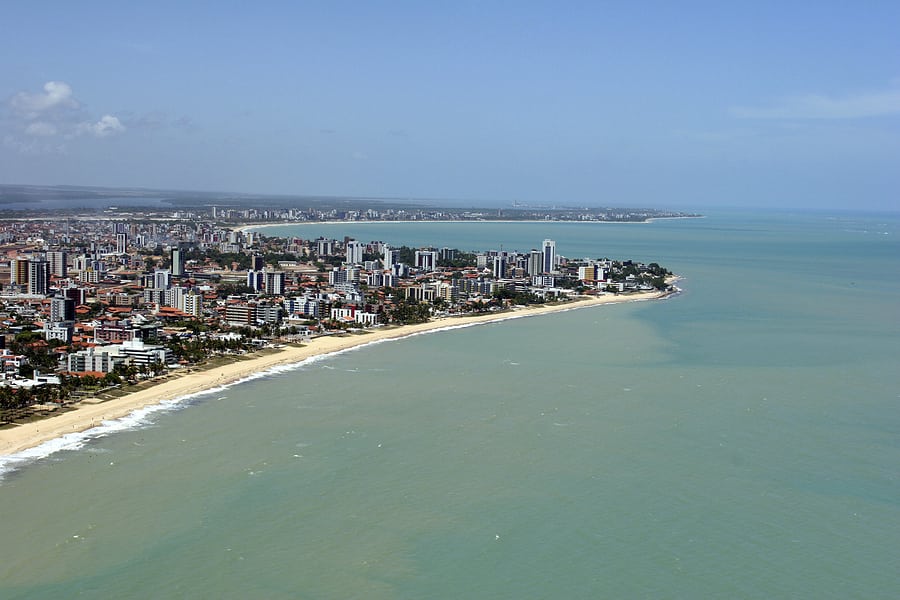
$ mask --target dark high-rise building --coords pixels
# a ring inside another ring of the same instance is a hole
[[[28,293],[34,295],[42,295],[46,296],[49,292],[50,270],[48,261],[42,260],[31,260],[28,264]]]
[[[543,258],[543,272],[549,273],[554,271],[556,267],[556,245],[555,241],[549,239],[545,239],[542,244]]]
[[[50,310],[50,322],[71,321],[75,321],[75,302],[73,299],[64,297],[55,297],[51,299]]]
[[[184,259],[182,251],[180,248],[176,247],[171,250],[171,270],[173,276],[180,277],[184,275]]]

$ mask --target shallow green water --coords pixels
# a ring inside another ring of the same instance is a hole
[[[80,450],[60,452],[7,473],[0,487],[0,597],[371,598],[699,598],[896,598],[900,531],[900,410],[900,308],[900,230],[896,217],[726,214],[699,220],[658,222],[650,225],[482,224],[360,225],[346,235],[419,245],[413,233],[439,246],[527,248],[554,237],[560,253],[655,260],[685,275],[683,295],[661,302],[598,307],[430,334],[366,347],[200,397],[178,409],[153,413],[143,426],[88,441]]]

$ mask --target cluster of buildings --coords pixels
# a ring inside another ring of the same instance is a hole
[[[451,248],[409,248],[352,239],[271,238],[197,219],[112,221],[86,218],[62,220],[29,220],[0,222],[0,341],[3,369],[0,380],[13,381],[28,363],[28,356],[10,353],[5,342],[24,332],[38,333],[58,372],[72,374],[105,374],[121,366],[173,365],[179,358],[171,343],[217,335],[239,336],[250,340],[316,334],[331,328],[366,327],[398,321],[398,305],[425,305],[430,313],[460,313],[500,305],[515,297],[541,301],[586,292],[624,291],[648,285],[648,275],[660,275],[647,266],[604,260],[572,260],[559,255],[555,241],[548,239],[526,253],[498,250],[470,253]]]
[[[290,222],[361,221],[457,221],[510,220],[637,222],[641,222],[654,218],[665,218],[695,216],[684,213],[649,209],[530,207],[516,205],[510,208],[492,209],[438,209],[418,207],[394,208],[389,207],[361,209],[275,207],[262,209],[248,208],[211,207],[211,215],[214,220],[237,223],[286,221]]]

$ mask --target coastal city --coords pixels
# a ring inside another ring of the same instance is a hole
[[[9,422],[34,417],[35,411],[50,410],[88,398],[98,402],[123,389],[196,368],[214,357],[240,357],[249,353],[305,344],[324,336],[344,336],[438,319],[507,311],[517,306],[558,304],[593,297],[672,292],[670,272],[659,265],[604,258],[566,257],[553,239],[535,240],[534,247],[523,251],[393,246],[380,241],[324,238],[274,237],[224,221],[241,215],[211,207],[208,211],[177,213],[166,218],[118,212],[116,218],[83,216],[6,220],[0,223],[0,300],[2,372],[0,376],[0,419]]]
[[[884,600],[900,598],[900,78],[900,2],[169,2],[3,2],[0,84],[0,599],[367,600],[699,599]]]

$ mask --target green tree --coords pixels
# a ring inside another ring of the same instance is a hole
[[[114,372],[109,372],[103,377],[102,382],[103,385],[108,386],[118,385],[121,383],[121,379],[119,375]]]

